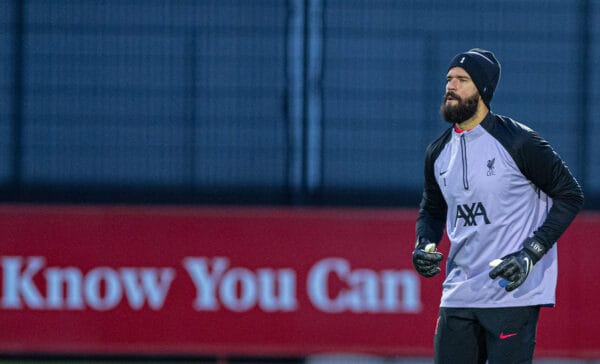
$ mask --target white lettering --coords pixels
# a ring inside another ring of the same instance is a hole
[[[44,305],[44,299],[34,283],[33,278],[40,270],[44,265],[45,260],[41,257],[32,257],[27,259],[27,265],[22,273],[23,258],[19,257],[2,257],[3,283],[2,308],[13,309],[20,309],[23,305],[21,298],[29,308],[41,309]]]
[[[379,282],[377,273],[375,271],[367,269],[360,269],[352,272],[345,277],[349,285],[355,289],[346,290],[343,296],[350,311],[358,313],[367,312],[380,312],[379,287],[378,288]]]
[[[156,268],[121,268],[120,272],[124,285],[126,295],[130,305],[133,309],[140,310],[144,305],[144,303],[147,299],[148,306],[154,310],[160,310],[164,303],[171,283],[174,279],[176,274],[174,269],[170,268],[154,269]]]
[[[393,271],[389,270],[382,272],[383,290],[383,310],[386,312],[399,312],[416,313],[421,310],[420,291],[420,279],[411,271]]]
[[[114,309],[125,301],[133,310],[142,310],[146,304],[151,310],[162,310],[176,273],[175,268],[133,267],[114,268],[103,266],[94,268],[86,273],[75,267],[46,267],[45,257],[28,257],[6,256],[0,258],[1,289],[0,309],[67,310],[82,310],[88,308],[101,311]],[[377,313],[418,312],[421,308],[419,279],[414,272],[407,270],[393,270],[353,269],[347,258],[329,257],[319,261],[309,270],[306,284],[309,301],[319,310],[329,313],[349,312],[358,313]],[[231,267],[228,258],[186,257],[183,262],[195,288],[193,308],[198,311],[215,311],[223,308],[235,312],[245,312],[257,308],[265,312],[291,312],[298,308],[296,285],[296,272],[292,269]]]
[[[175,270],[171,268],[122,268],[118,270],[108,267],[97,267],[84,274],[79,268],[73,267],[45,267],[45,259],[41,257],[1,257],[0,264],[2,279],[2,295],[0,299],[0,308],[7,309],[19,309],[26,308],[38,310],[42,309],[57,310],[81,310],[87,307],[101,311],[113,309],[122,302],[124,292],[131,307],[137,310],[141,309],[147,301],[150,309],[157,310],[162,308],[172,281],[175,277]]]
[[[282,311],[293,311],[297,309],[296,290],[296,278],[295,271],[291,269],[283,269],[276,271],[269,269],[258,269],[257,274],[260,290],[259,304],[262,309],[267,312]]]
[[[257,297],[257,290],[255,278],[249,270],[242,268],[234,268],[227,272],[222,281],[220,291],[220,297],[223,304],[232,311],[242,312],[250,309],[255,305]],[[239,296],[238,293],[238,286],[239,288]]]
[[[393,271],[389,270],[380,272],[368,269],[362,269],[352,270],[349,262],[342,258],[326,258],[316,263],[309,272],[307,284],[308,296],[315,307],[322,311],[331,313],[348,311],[358,313],[374,313],[419,312],[421,305],[419,295],[420,290],[418,277],[411,271]],[[330,276],[344,283],[345,287],[336,292],[331,292],[329,281]]]
[[[82,291],[82,287],[83,275],[79,269],[72,267],[60,269],[58,268],[48,268],[44,273],[47,284],[47,289],[46,308],[53,309],[62,309],[64,308],[78,310],[84,308],[84,303]],[[66,303],[64,297],[64,286],[66,291]]]
[[[189,274],[196,288],[197,294],[194,303],[194,309],[202,311],[216,311],[219,307],[216,294],[218,281],[221,279],[223,273],[227,268],[229,264],[227,258],[215,258],[212,263],[212,273],[210,273],[208,267],[210,263],[207,258],[185,258],[183,262],[185,267]]]
[[[224,258],[214,258],[212,261],[206,258],[195,258],[187,257],[183,262],[196,288],[196,297],[194,303],[194,309],[201,311],[212,311],[220,309],[220,305],[229,310],[237,312],[245,312],[257,306],[266,312],[287,311],[292,311],[297,308],[296,287],[296,279],[295,272],[291,269],[282,269],[276,270],[265,268],[258,269],[254,272],[246,268],[238,267],[229,268],[229,261]]]
[[[84,292],[87,303],[93,308],[100,311],[103,311],[112,309],[119,304],[122,297],[122,288],[120,284],[118,274],[113,269],[106,267],[99,267],[90,271],[86,276],[84,287]]]
[[[320,261],[312,268],[309,274],[307,283],[308,287],[308,295],[314,305],[321,310],[327,312],[342,312],[345,308],[344,303],[339,299],[331,299],[329,296],[328,277],[330,273],[334,273],[339,277],[345,276],[349,270],[349,266],[346,260],[339,258],[328,258]]]

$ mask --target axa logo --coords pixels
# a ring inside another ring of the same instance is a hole
[[[463,226],[476,226],[480,223],[490,224],[490,221],[483,203],[479,202],[468,204],[459,204],[456,209],[455,226],[457,225],[459,219],[462,219],[463,223]]]

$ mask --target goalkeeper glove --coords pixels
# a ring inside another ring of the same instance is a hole
[[[505,291],[509,292],[521,286],[531,271],[533,267],[546,252],[547,248],[541,243],[534,238],[527,238],[524,242],[521,250],[507,255],[501,258],[501,262],[496,267],[490,271],[489,276],[492,280],[498,277],[505,279],[509,282],[505,287]]]
[[[424,239],[418,239],[412,255],[413,265],[418,273],[427,278],[432,277],[441,272],[439,265],[444,256],[442,254],[436,251],[436,244]]]

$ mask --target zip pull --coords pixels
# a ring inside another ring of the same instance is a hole
[[[463,186],[465,190],[469,190],[469,183],[467,175],[468,175],[468,169],[466,145],[465,135],[463,133],[460,137],[461,154],[462,160],[462,164],[463,170],[462,168],[463,176]]]

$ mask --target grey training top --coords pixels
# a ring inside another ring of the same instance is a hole
[[[471,130],[459,133],[451,127],[429,146],[426,153],[424,190],[417,221],[417,238],[439,243],[445,226],[450,243],[441,303],[441,307],[506,307],[540,305],[554,305],[557,276],[557,252],[554,244],[582,207],[583,195],[580,187],[564,163],[547,142],[531,129],[511,119],[489,112],[481,124]],[[535,266],[525,282],[513,292],[506,292],[501,285],[501,279],[491,280],[488,275],[490,270],[489,262],[521,249],[523,241],[532,235],[550,250]]]

